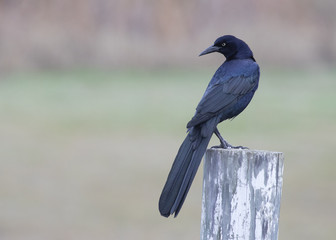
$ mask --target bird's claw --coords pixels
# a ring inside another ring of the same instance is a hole
[[[226,149],[249,149],[248,147],[240,146],[234,146],[225,141],[224,141],[219,145],[213,146],[210,148],[215,149],[219,148]]]
[[[250,149],[248,147],[240,146],[231,146],[230,144],[229,148],[238,149]]]

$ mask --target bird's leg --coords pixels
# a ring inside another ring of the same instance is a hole
[[[226,149],[229,148],[229,145],[223,138],[220,134],[220,133],[217,127],[216,127],[214,132],[217,137],[219,138],[220,144],[219,146],[214,146],[211,148],[222,148]]]
[[[223,138],[220,134],[220,133],[217,127],[216,127],[214,132],[219,139],[220,141],[220,145],[218,146],[214,146],[211,148],[222,148],[226,149],[230,148],[239,149],[248,149],[247,147],[239,146],[233,146],[230,144],[225,140]]]

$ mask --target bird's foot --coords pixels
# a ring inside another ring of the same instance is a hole
[[[224,139],[220,134],[217,128],[218,127],[216,127],[214,132],[219,139],[220,141],[220,145],[218,146],[214,146],[210,148],[215,148],[232,149],[248,149],[247,147],[241,146],[233,146],[230,144],[225,140]]]
[[[250,149],[248,147],[240,146],[233,146],[229,144],[228,148],[235,149]]]
[[[216,148],[229,149],[248,149],[247,147],[241,146],[234,146],[230,144],[226,141],[223,138],[222,141],[219,142],[221,142],[220,145],[210,147],[212,148]]]
[[[225,149],[249,149],[248,147],[240,146],[233,146],[229,144],[228,144],[225,146],[221,144],[220,145],[212,146],[211,149],[216,149],[220,148]]]

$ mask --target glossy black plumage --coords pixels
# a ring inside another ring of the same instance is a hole
[[[230,34],[217,39],[214,44],[201,53],[200,55],[204,55],[213,52],[217,52],[221,53],[226,57],[226,61],[220,66],[212,78],[201,100],[196,109],[195,116],[187,123],[188,134],[181,146],[175,159],[160,197],[159,204],[159,210],[161,214],[166,217],[172,214],[177,216],[182,206],[206,149],[214,131],[219,138],[223,148],[234,147],[229,144],[221,137],[217,128],[217,124],[227,119],[233,118],[242,112],[248,105],[258,87],[259,77],[259,67],[254,58],[252,52],[246,43]]]

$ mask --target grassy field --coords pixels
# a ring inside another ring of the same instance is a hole
[[[215,69],[192,71],[117,71],[113,72],[85,71],[30,73],[19,73],[0,76],[0,240],[30,239],[34,240],[82,239],[147,239],[198,239],[200,227],[202,168],[198,173],[179,217],[166,219],[160,216],[157,209],[157,201],[170,167],[180,144],[185,136],[185,128]],[[253,148],[285,152],[285,168],[279,239],[327,239],[334,240],[336,208],[335,154],[336,140],[336,72],[319,70],[313,71],[273,71],[262,71],[259,89],[249,107],[237,119],[220,124],[221,134],[233,145],[244,145]],[[216,138],[210,144],[217,144]]]

